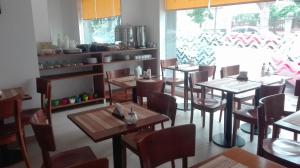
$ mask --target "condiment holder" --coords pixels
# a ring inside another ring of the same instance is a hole
[[[136,123],[138,119],[137,114],[134,112],[133,111],[131,106],[131,110],[128,114],[125,119],[127,124],[132,125],[132,124],[136,124]]]

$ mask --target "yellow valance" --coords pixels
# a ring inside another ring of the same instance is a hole
[[[176,10],[185,9],[202,8],[207,8],[208,6],[209,0],[165,0],[165,8],[168,10]],[[255,3],[260,2],[273,1],[271,0],[211,0],[210,3],[211,6],[218,6],[229,5],[247,3]]]
[[[121,10],[120,0],[81,0],[82,14],[82,19],[89,20],[94,19],[98,19],[116,16],[120,16]]]

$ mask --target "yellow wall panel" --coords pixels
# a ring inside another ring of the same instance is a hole
[[[209,0],[165,0],[165,8],[168,10],[176,10],[185,9],[202,8],[207,8],[208,6]],[[236,4],[249,3],[258,2],[273,1],[271,0],[212,0],[210,2],[212,7],[213,6],[219,6]]]

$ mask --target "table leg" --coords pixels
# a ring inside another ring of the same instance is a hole
[[[224,116],[224,134],[222,133],[218,134],[213,136],[213,142],[217,145],[223,147],[229,148],[232,147],[232,111],[232,107],[233,93],[227,92],[226,108]],[[236,143],[237,146],[244,146],[245,144],[245,142],[241,137],[237,136]]]
[[[132,90],[132,101],[135,103],[137,103],[137,98],[136,87],[133,87]]]
[[[121,135],[117,135],[112,138],[113,148],[113,154],[114,168],[121,168],[123,167],[123,163],[124,161],[122,159],[122,152],[125,152],[122,149],[123,146],[122,145]]]
[[[188,95],[188,72],[184,72],[184,95],[183,100],[184,98],[183,108],[181,105],[183,104],[178,104],[178,109],[185,111],[189,110]]]

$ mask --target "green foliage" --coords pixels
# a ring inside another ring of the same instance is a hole
[[[270,19],[273,20],[281,20],[285,19],[289,17],[299,16],[300,14],[300,8],[298,4],[297,4],[294,3],[289,5],[283,6],[272,5],[270,8]]]
[[[208,9],[202,8],[196,8],[198,9],[193,9],[191,13],[188,13],[188,16],[192,18],[193,21],[201,26],[203,22],[204,22],[208,19],[212,19],[211,20],[214,18],[212,14]]]
[[[248,25],[255,26],[259,24],[260,20],[259,14],[257,13],[250,13],[246,14],[242,13],[244,14],[240,14],[233,17],[233,22],[237,25]]]

